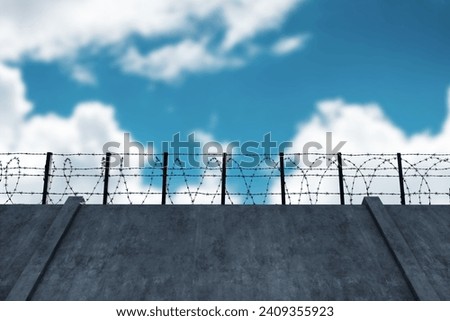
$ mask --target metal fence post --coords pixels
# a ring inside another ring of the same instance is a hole
[[[344,182],[343,169],[342,154],[340,153],[337,154],[338,164],[339,183],[340,199],[340,203],[341,205],[345,205],[345,199]]]
[[[162,197],[161,204],[164,205],[166,204],[167,186],[167,178],[168,160],[168,152],[164,152],[163,155],[163,166],[162,185]]]
[[[398,170],[399,174],[399,179],[400,193],[401,205],[405,205],[406,204],[405,200],[404,181],[403,171],[402,164],[402,160],[401,153],[397,153]]]
[[[279,154],[280,173],[281,192],[281,199],[282,205],[284,205],[286,204],[285,185],[285,181],[284,154],[285,153],[281,152]]]
[[[221,205],[223,205],[225,204],[226,192],[226,176],[227,158],[227,154],[225,153],[223,153],[222,164],[222,172],[221,191]]]
[[[110,165],[110,161],[111,153],[107,152],[109,153],[106,153],[105,162],[104,182],[103,197],[103,205],[106,205],[108,202],[108,189],[109,177]]]
[[[42,204],[47,204],[48,192],[49,187],[50,169],[51,171],[52,155],[54,155],[50,152],[47,152],[46,158],[46,162],[44,172],[44,176],[43,181],[44,179],[42,198]]]

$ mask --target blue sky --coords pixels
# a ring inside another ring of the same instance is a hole
[[[123,142],[124,133],[130,133],[134,140],[155,142],[157,152],[162,141],[170,141],[178,131],[184,139],[193,131],[202,142],[213,140],[225,144],[231,141],[261,141],[268,131],[276,141],[292,141],[292,152],[302,152],[306,142],[315,141],[325,146],[326,132],[332,132],[334,146],[346,140],[342,153],[450,153],[450,2],[434,0],[425,1],[271,0],[134,0],[112,2],[108,0],[0,0],[0,152],[53,152],[57,153],[102,152],[104,144],[110,141]],[[131,190],[145,191],[147,182],[138,178],[129,182]],[[203,184],[207,191],[215,190],[218,186],[216,181]],[[98,161],[86,158],[82,166],[98,166]],[[42,166],[42,160],[32,158],[30,165]],[[279,191],[276,185],[266,186]]]
[[[438,132],[446,115],[445,93],[450,80],[450,3],[443,1],[345,1],[310,0],[293,8],[276,28],[259,34],[250,40],[253,45],[264,47],[263,52],[248,60],[245,65],[216,71],[183,75],[180,80],[170,82],[153,80],[138,75],[128,74],[119,69],[114,55],[109,48],[102,48],[94,52],[84,47],[77,59],[90,67],[98,82],[94,85],[80,84],[69,77],[62,58],[47,62],[23,59],[19,63],[27,89],[27,96],[34,104],[33,114],[57,113],[67,117],[79,101],[97,100],[114,105],[120,125],[140,140],[166,140],[179,131],[185,134],[198,129],[212,133],[217,140],[238,140],[261,139],[264,133],[271,131],[274,137],[280,140],[290,139],[295,133],[297,124],[308,119],[314,112],[316,102],[323,99],[340,97],[351,102],[377,102],[389,118],[408,134],[426,130]],[[309,35],[302,48],[281,56],[270,53],[268,49],[279,37],[298,35]],[[148,39],[135,35],[123,40],[149,50],[171,41],[170,37]],[[238,45],[234,52],[241,50]]]
[[[3,6],[0,22],[9,27],[0,32],[0,40],[6,44],[0,51],[0,64],[19,73],[18,87],[23,86],[23,96],[10,100],[32,106],[27,112],[20,114],[22,124],[40,123],[39,128],[53,128],[51,114],[61,123],[70,122],[78,105],[88,102],[94,102],[112,109],[118,132],[130,132],[133,138],[142,142],[170,140],[177,131],[185,136],[192,131],[202,132],[219,141],[244,140],[259,140],[269,131],[276,140],[295,140],[300,134],[299,124],[305,126],[317,116],[319,102],[341,99],[346,104],[356,104],[362,108],[374,103],[382,114],[383,121],[409,137],[419,134],[440,135],[447,116],[446,96],[450,81],[450,3],[446,1],[366,1],[284,0],[275,2],[266,0],[212,1],[207,5],[200,1],[130,1],[125,4],[111,4],[104,0],[86,1],[67,1],[60,5],[44,0],[35,2],[2,0]],[[57,150],[62,145],[41,131],[44,149]],[[35,144],[23,143],[8,148],[34,148]],[[111,134],[98,135],[98,142],[110,139]],[[287,49],[275,50],[284,42],[291,41]],[[323,130],[331,130],[334,119]],[[344,140],[355,139],[345,133]],[[100,126],[96,132],[105,132]]]

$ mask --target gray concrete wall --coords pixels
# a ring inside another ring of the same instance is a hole
[[[402,206],[392,205],[386,207],[397,225],[412,251],[414,255],[441,300],[450,300],[450,207],[442,205],[430,206]]]
[[[388,233],[383,233],[383,229],[367,205],[339,206],[328,205],[296,206],[263,205],[259,206],[231,205],[141,205],[81,205],[60,241],[45,269],[27,297],[33,300],[407,300],[432,298],[434,290],[441,300],[450,300],[449,249],[449,206],[381,206],[392,219]],[[3,300],[17,279],[33,249],[24,245],[37,242],[60,208],[49,206],[22,207],[0,206],[1,237],[0,260]],[[20,264],[11,265],[11,256],[14,251],[22,258]],[[418,279],[408,271],[423,270],[424,278]],[[411,252],[417,261],[412,262],[407,259]],[[23,210],[28,218],[20,220]],[[401,265],[411,263],[413,268]]]
[[[0,207],[0,299],[4,301],[14,285],[45,234],[48,228],[57,214],[61,207],[57,205],[52,206],[48,205],[4,205]]]

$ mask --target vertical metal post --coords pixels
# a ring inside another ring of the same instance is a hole
[[[109,177],[110,165],[110,161],[111,153],[107,152],[109,153],[106,153],[105,162],[104,182],[103,197],[103,205],[106,205],[108,202],[108,189]]]
[[[279,155],[280,174],[281,190],[281,199],[282,205],[284,205],[286,204],[285,185],[285,179],[284,160],[284,153],[280,152]]]
[[[345,199],[344,182],[343,169],[342,154],[340,153],[337,154],[338,165],[339,183],[340,199],[340,203],[341,205],[345,205]]]
[[[402,160],[401,153],[397,153],[398,170],[399,174],[399,181],[400,191],[401,205],[405,205],[406,204],[405,199],[404,183],[404,179],[402,165]]]
[[[163,167],[162,186],[162,197],[161,204],[164,205],[166,204],[167,186],[167,178],[168,160],[168,152],[164,152],[163,155]]]
[[[223,153],[222,164],[222,171],[221,190],[221,205],[223,205],[225,204],[226,192],[226,177],[227,159],[227,154],[225,153]]]
[[[51,171],[52,155],[54,155],[50,152],[47,152],[46,158],[46,162],[44,172],[44,181],[42,197],[42,204],[47,204],[48,192],[49,187],[50,169]]]

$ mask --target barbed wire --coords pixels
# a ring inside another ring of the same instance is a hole
[[[5,204],[26,203],[62,204],[68,196],[83,196],[88,203],[127,204],[160,204],[165,196],[170,204],[275,204],[279,203],[294,204],[359,204],[364,196],[381,196],[384,202],[397,204],[405,200],[405,204],[450,204],[450,154],[424,154],[418,153],[400,154],[341,154],[341,165],[337,156],[317,153],[261,154],[236,153],[225,156],[221,153],[195,154],[183,153],[168,155],[170,162],[164,163],[164,154],[123,153],[114,155],[114,165],[107,159],[107,155],[99,153],[53,153],[49,164],[45,162],[46,153],[0,153],[0,202]],[[139,156],[138,164],[129,165],[131,156]],[[191,156],[201,157],[203,161],[190,164]],[[142,163],[142,156],[151,158],[152,162]],[[247,160],[248,156],[255,158],[252,163]],[[47,182],[47,190],[43,190],[43,182]],[[307,156],[307,165],[302,156]]]

